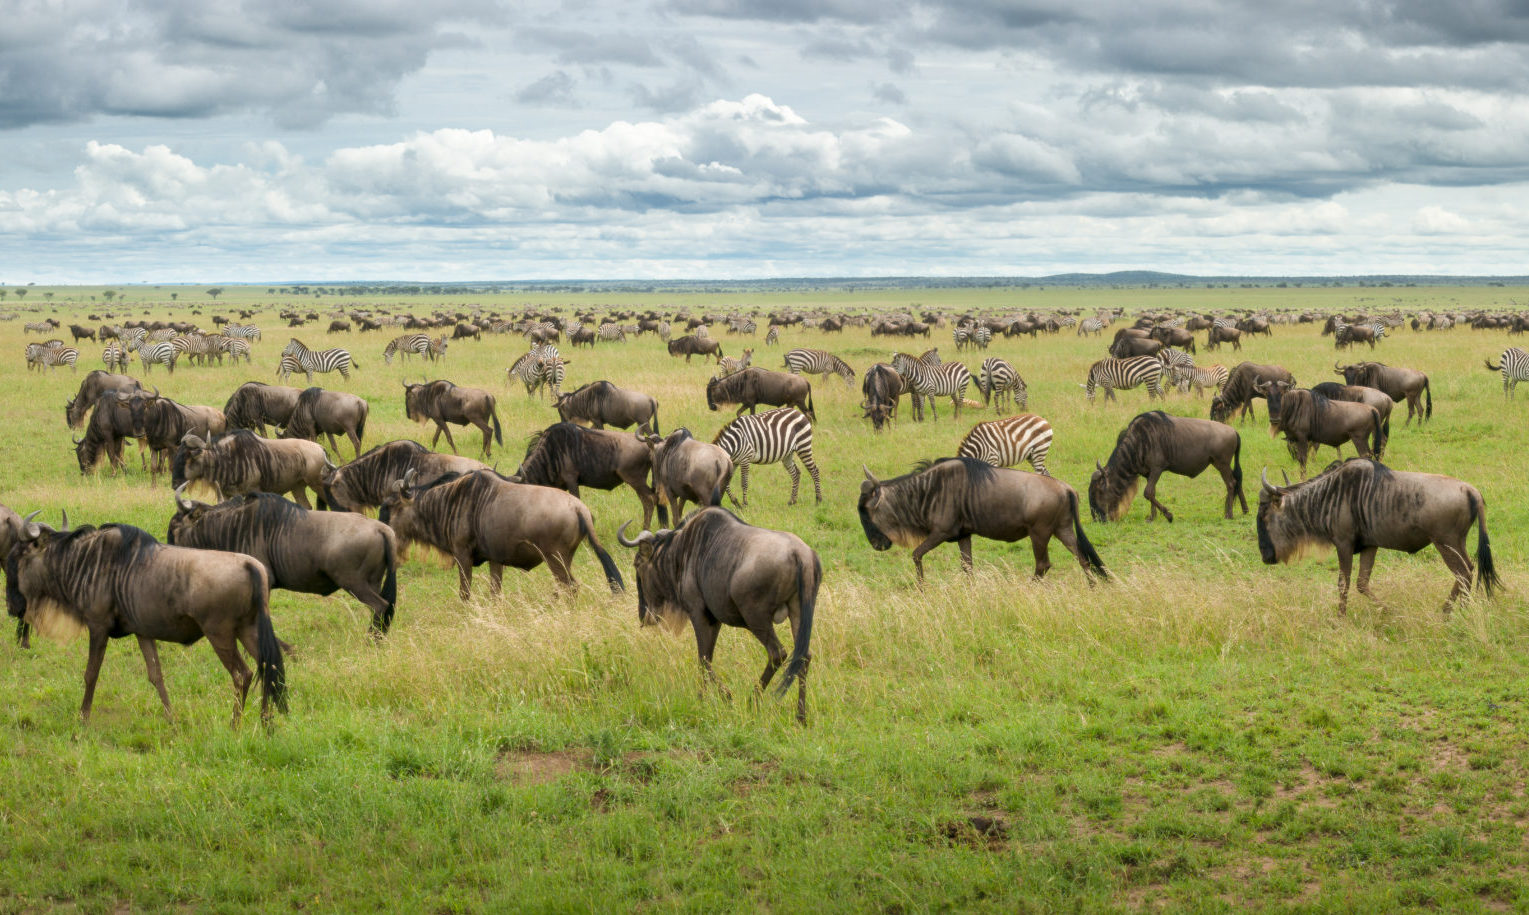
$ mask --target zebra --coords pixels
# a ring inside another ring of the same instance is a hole
[[[1079,336],[1087,334],[1092,334],[1099,337],[1107,323],[1103,319],[1096,317],[1091,317],[1079,322],[1076,334]]]
[[[670,340],[672,335],[672,328],[670,322],[664,321],[660,321],[656,331],[657,336],[662,340],[666,342]]]
[[[729,321],[728,333],[741,333],[751,335],[757,333],[757,323],[751,319],[744,319],[734,318]]]
[[[1093,403],[1096,388],[1100,386],[1104,388],[1106,400],[1115,400],[1114,389],[1126,390],[1144,384],[1148,387],[1149,400],[1165,397],[1161,384],[1163,369],[1162,363],[1154,356],[1137,356],[1123,359],[1107,358],[1094,363],[1089,370],[1086,384],[1080,385],[1086,389],[1088,402]]]
[[[258,327],[251,325],[243,325],[231,323],[224,326],[222,330],[222,335],[231,338],[241,339],[258,343],[261,339],[261,333]]]
[[[1503,389],[1505,397],[1512,398],[1516,396],[1516,384],[1520,381],[1529,380],[1529,353],[1518,347],[1510,347],[1501,353],[1499,366],[1493,366],[1488,358],[1485,363],[1489,370],[1500,371],[1503,379]]]
[[[718,372],[716,377],[724,377],[744,370],[749,367],[754,348],[745,348],[741,357],[722,357],[718,362]]]
[[[970,331],[970,342],[978,348],[983,350],[987,349],[992,337],[992,333],[991,329],[984,325],[979,325]]]
[[[236,365],[239,357],[244,357],[248,366],[252,361],[252,352],[248,340],[244,338],[226,337],[212,337],[211,340],[219,353],[225,353],[231,358],[231,362]]]
[[[146,342],[138,347],[138,352],[145,374],[150,373],[153,364],[162,364],[166,366],[169,372],[173,376],[176,361],[180,353],[172,344],[166,341],[159,342]]]
[[[173,328],[163,328],[156,330],[148,331],[145,340],[150,343],[167,342],[179,334],[179,332]]]
[[[507,370],[506,383],[518,377],[525,386],[528,395],[539,391],[545,385],[550,391],[554,398],[560,396],[566,372],[564,361],[560,357],[556,347],[549,345],[537,345],[523,355]]]
[[[957,456],[975,458],[999,467],[1013,467],[1025,461],[1029,462],[1036,473],[1051,476],[1045,466],[1045,460],[1053,439],[1053,429],[1045,419],[1037,415],[1023,413],[977,424],[965,437],[958,448]]]
[[[931,415],[937,420],[936,397],[951,396],[955,416],[959,419],[967,387],[972,381],[971,374],[964,364],[957,362],[931,364],[923,358],[904,353],[897,353],[893,358],[892,367],[901,374],[916,398],[920,396],[928,398]],[[915,399],[916,417],[919,413]]]
[[[43,322],[28,322],[24,324],[24,333],[29,333],[33,332],[42,333],[50,333],[55,329],[55,325],[45,321]]]
[[[398,354],[406,358],[412,355],[423,355],[429,358],[431,346],[431,340],[427,334],[419,333],[412,333],[396,337],[388,343],[383,352],[385,363],[390,365],[394,355]]]
[[[80,351],[72,346],[59,346],[45,349],[41,358],[41,364],[50,368],[55,368],[59,365],[67,365],[73,370],[77,370],[76,365]]]
[[[747,505],[748,476],[750,465],[782,462],[792,481],[791,495],[787,505],[796,504],[801,475],[793,460],[793,455],[799,456],[811,475],[817,504],[822,502],[820,474],[812,452],[812,426],[809,418],[798,410],[788,407],[755,414],[742,415],[722,428],[712,442],[727,453],[740,473],[743,501],[733,500],[740,507]],[[733,498],[729,482],[727,491],[729,499]]]
[[[444,360],[448,346],[448,338],[444,335],[429,341],[426,354],[431,361],[439,362]]]
[[[1197,396],[1202,396],[1206,387],[1212,388],[1213,394],[1219,394],[1230,374],[1225,366],[1217,364],[1206,367],[1174,368],[1170,376],[1171,382],[1182,393],[1186,393],[1192,385],[1196,390]]]
[[[118,336],[125,350],[130,353],[135,352],[145,343],[147,335],[147,330],[143,328],[125,328],[119,330]]]
[[[615,323],[607,322],[599,325],[596,335],[597,340],[604,342],[625,342],[626,338],[626,330],[620,325]]]
[[[960,325],[953,330],[953,337],[957,350],[963,350],[971,343],[972,329],[969,325]]]
[[[359,365],[347,350],[340,348],[334,348],[318,351],[312,351],[296,338],[291,338],[289,343],[282,351],[283,356],[293,356],[299,366],[305,373],[310,384],[314,372],[326,373],[338,370],[344,379],[349,380],[349,369],[353,367],[359,369]]]
[[[1170,379],[1176,379],[1181,372],[1186,374],[1194,368],[1194,359],[1189,353],[1170,347],[1165,347],[1157,353],[1157,357],[1163,365],[1165,373]]]
[[[976,380],[977,388],[982,393],[985,404],[991,398],[997,413],[1003,413],[1003,403],[1010,400],[1019,411],[1027,408],[1027,388],[1024,381],[1012,364],[1000,357],[987,357],[983,362]]]
[[[779,344],[779,326],[771,325],[767,333],[765,339],[766,346],[774,346]]]
[[[44,357],[47,351],[62,345],[62,341],[55,340],[44,343],[31,343],[26,345],[25,353],[28,370],[41,367],[45,364]]]
[[[209,355],[217,353],[215,345],[209,337],[201,334],[176,335],[169,341],[182,355],[186,356],[188,363],[206,365]]]
[[[110,343],[103,349],[102,360],[106,366],[108,372],[115,372],[119,370],[126,372],[128,368],[128,355],[118,343]]]
[[[786,370],[792,374],[810,374],[819,375],[836,374],[842,377],[847,386],[853,383],[855,372],[848,364],[838,357],[821,350],[802,348],[792,350],[785,354],[784,361]]]

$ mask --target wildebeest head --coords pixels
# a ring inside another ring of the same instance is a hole
[[[622,546],[635,549],[634,572],[638,587],[638,618],[641,626],[659,624],[662,614],[679,614],[679,610],[667,578],[657,566],[657,561],[673,540],[677,531],[665,529],[655,532],[642,530],[635,539],[628,539],[624,531],[633,521],[627,521],[618,529],[617,540]]]
[[[177,545],[179,541],[184,539],[184,533],[193,528],[214,506],[184,498],[183,493],[188,484],[182,484],[175,488],[173,495],[177,511],[168,524],[166,542],[171,545]]]
[[[1343,377],[1346,385],[1368,385],[1373,363],[1362,362],[1355,364],[1340,366],[1335,362],[1334,369],[1335,373]]]
[[[1282,425],[1283,411],[1285,404],[1285,395],[1294,388],[1293,384],[1288,382],[1276,380],[1274,381],[1260,382],[1254,385],[1255,390],[1266,398],[1267,402],[1271,435],[1279,431]]]
[[[209,466],[212,459],[212,446],[193,433],[186,433],[172,460],[172,485],[178,489],[185,485],[209,476]]]
[[[1096,459],[1096,469],[1091,475],[1088,493],[1091,517],[1098,522],[1117,520],[1128,511],[1133,501],[1140,478],[1134,474],[1111,474],[1107,468]]]
[[[1290,486],[1287,475],[1284,487],[1277,487],[1270,483],[1265,468],[1261,478],[1261,489],[1256,520],[1257,539],[1262,560],[1267,564],[1274,564],[1291,559],[1309,538],[1303,534],[1304,524],[1295,523],[1293,519],[1286,516],[1284,503],[1287,494],[1296,487]],[[1313,481],[1307,481],[1304,485],[1310,485]]]
[[[893,541],[872,519],[872,512],[881,507],[884,497],[881,484],[863,464],[865,478],[860,485],[860,492],[857,509],[868,542],[876,551],[886,551],[892,547]]]
[[[406,418],[422,424],[430,420],[425,411],[425,394],[426,384],[411,384],[404,382]]]
[[[41,510],[37,510],[22,518],[14,531],[15,541],[5,558],[7,612],[18,620],[16,636],[22,647],[28,647],[30,625],[39,621],[34,611],[29,618],[29,611],[42,610],[42,608],[29,608],[27,594],[42,595],[47,593],[47,588],[58,579],[46,565],[46,548],[60,533],[68,531],[67,513],[64,514],[59,532],[34,520]]]

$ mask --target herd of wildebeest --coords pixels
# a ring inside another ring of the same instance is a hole
[[[1477,584],[1489,592],[1496,583],[1481,494],[1462,480],[1391,469],[1380,463],[1390,436],[1393,404],[1407,403],[1406,424],[1430,420],[1433,395],[1425,372],[1366,360],[1333,367],[1344,380],[1303,387],[1279,364],[1199,365],[1195,355],[1271,333],[1273,324],[1305,325],[1343,351],[1376,344],[1408,325],[1419,334],[1463,326],[1525,331],[1529,320],[1515,314],[1236,314],[1152,313],[1128,320],[1117,311],[1032,314],[669,313],[545,308],[507,317],[475,311],[424,317],[356,307],[333,315],[327,333],[404,331],[386,342],[383,360],[422,358],[440,369],[451,342],[515,334],[528,344],[503,379],[552,396],[561,421],[532,436],[522,463],[511,475],[458,453],[451,425],[478,428],[484,462],[503,439],[494,393],[441,380],[403,385],[405,414],[436,429],[430,448],[408,439],[363,449],[369,402],[347,392],[248,381],[218,407],[180,404],[125,372],[135,354],[144,369],[251,357],[260,329],[215,314],[215,333],[179,321],[70,326],[75,341],[98,340],[108,369],[88,372],[65,409],[81,473],[126,471],[129,439],[153,480],[168,473],[176,508],[164,542],[129,524],[53,527],[0,506],[8,608],[24,648],[32,632],[89,635],[83,714],[87,718],[107,642],[136,635],[152,682],[170,714],[155,643],[208,640],[234,680],[236,724],[254,676],[261,680],[263,718],[285,705],[284,649],[269,617],[269,588],[325,595],[344,589],[370,609],[373,634],[384,637],[396,613],[399,547],[419,542],[451,556],[466,600],[475,566],[489,564],[491,593],[499,593],[503,569],[547,566],[561,587],[574,587],[572,556],[587,540],[613,592],[625,589],[621,571],[599,541],[580,488],[631,487],[642,507],[642,531],[616,539],[633,552],[640,622],[671,612],[690,619],[706,676],[722,626],[747,627],[768,650],[760,690],[786,665],[776,695],[798,683],[796,716],[804,722],[811,632],[823,564],[796,534],[748,525],[721,504],[747,505],[750,466],[781,462],[797,495],[802,461],[822,502],[811,436],[817,417],[808,376],[834,374],[852,384],[857,370],[825,349],[781,345],[781,330],[831,339],[847,325],[868,327],[874,337],[950,335],[958,350],[981,354],[995,335],[1108,335],[1107,352],[1080,383],[1088,396],[1145,386],[1149,402],[1170,388],[1212,392],[1209,420],[1145,411],[1130,421],[1090,480],[1087,502],[1095,522],[1121,519],[1143,478],[1150,519],[1174,516],[1156,497],[1163,472],[1193,477],[1214,465],[1225,483],[1224,516],[1247,512],[1238,429],[1259,398],[1301,469],[1301,483],[1262,481],[1256,516],[1257,543],[1264,563],[1288,561],[1306,544],[1331,544],[1339,559],[1339,611],[1345,610],[1353,557],[1360,556],[1358,590],[1367,595],[1376,550],[1437,548],[1454,579],[1446,610]],[[1047,573],[1053,536],[1074,556],[1091,583],[1109,575],[1084,530],[1078,492],[1046,471],[1052,427],[1027,408],[1028,386],[1012,363],[988,356],[975,374],[963,361],[941,361],[937,348],[873,364],[863,372],[861,415],[878,433],[896,421],[904,396],[915,421],[947,396],[955,413],[990,403],[1000,418],[973,427],[956,454],[886,480],[865,469],[856,512],[872,548],[909,547],[920,583],[926,552],[954,540],[969,571],[972,537],[1031,542],[1037,578]],[[617,346],[651,333],[673,357],[713,359],[718,369],[703,391],[709,409],[737,405],[737,413],[709,443],[681,428],[662,433],[656,399],[601,379],[564,393],[566,361],[557,346]],[[362,368],[346,348],[311,350],[294,336],[280,353],[279,378]],[[27,345],[27,368],[75,367],[78,348],[53,340]],[[1529,375],[1529,354],[1514,346],[1486,367],[1502,374],[1505,395]],[[1346,444],[1359,455],[1305,479],[1310,448]],[[764,347],[781,347],[785,372],[751,365],[759,321],[766,324]],[[323,318],[288,310],[279,315],[294,329]],[[789,658],[774,629],[786,620],[794,636]],[[214,492],[215,504],[186,498],[192,483]],[[53,317],[25,327],[46,335],[61,325]],[[1465,542],[1472,525],[1479,531],[1474,565]],[[347,439],[354,459],[343,464],[337,435]],[[444,433],[452,454],[432,451]]]

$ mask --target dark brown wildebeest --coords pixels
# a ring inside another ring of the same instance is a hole
[[[558,582],[569,589],[578,586],[571,573],[571,561],[579,545],[587,538],[602,566],[613,593],[623,589],[619,570],[595,537],[593,519],[588,506],[570,494],[552,488],[512,482],[487,469],[467,474],[448,473],[438,479],[415,486],[415,472],[394,483],[379,516],[406,543],[419,541],[452,556],[459,573],[459,597],[465,601],[469,595],[473,568],[485,562],[490,564],[490,594],[500,594],[504,566],[530,571],[545,562]]]
[[[920,583],[923,579],[922,556],[942,543],[954,541],[959,545],[964,570],[972,570],[971,539],[974,535],[1009,543],[1030,537],[1035,561],[1035,577],[1043,577],[1050,568],[1049,541],[1054,536],[1074,555],[1087,575],[1106,574],[1102,561],[1082,530],[1077,492],[1065,483],[1048,476],[996,467],[972,458],[947,458],[919,464],[913,473],[880,482],[866,468],[857,510],[866,536],[874,550],[885,551],[895,544],[913,548],[912,557]]]
[[[336,433],[344,434],[353,446],[356,458],[360,456],[360,448],[370,407],[365,399],[353,394],[312,387],[302,393],[280,438],[297,438],[316,441],[320,434],[326,435],[331,449],[338,455],[339,451],[335,437]]]
[[[375,633],[386,633],[394,615],[397,597],[395,536],[392,529],[378,521],[351,513],[311,512],[274,494],[253,492],[215,505],[185,500],[178,490],[175,494],[176,511],[167,528],[167,542],[172,545],[234,552],[252,556],[264,566],[271,588],[326,596],[342,588],[372,610],[371,630]]]
[[[6,557],[8,613],[19,619],[18,638],[26,647],[32,627],[44,635],[88,632],[89,649],[81,716],[88,721],[97,680],[109,639],[135,635],[144,658],[149,679],[159,693],[167,719],[171,713],[157,652],[158,640],[190,645],[205,636],[232,677],[236,700],[232,721],[237,726],[252,677],[237,648],[240,643],[256,662],[256,672],[262,684],[262,716],[268,719],[272,703],[286,712],[284,663],[269,613],[267,577],[258,560],[236,553],[194,550],[161,545],[149,533],[127,525],[84,526],[56,531],[27,518],[19,540]]]
[[[431,443],[433,449],[444,431],[453,453],[458,452],[447,423],[477,426],[483,433],[483,455],[491,458],[491,439],[502,445],[503,439],[494,396],[485,390],[457,386],[450,381],[439,380],[422,384],[404,384],[406,413],[408,418],[421,424],[432,420],[437,427]]]
[[[625,482],[638,496],[643,509],[645,527],[650,527],[657,499],[648,481],[652,466],[652,451],[633,433],[585,428],[572,423],[561,422],[531,436],[525,457],[515,475],[515,481],[561,489],[579,498],[581,485],[609,492]]]
[[[694,439],[688,429],[681,428],[671,432],[665,440],[651,435],[642,440],[652,449],[653,483],[657,499],[660,525],[666,525],[670,522],[665,506],[674,505],[673,521],[677,526],[683,518],[685,502],[690,501],[702,507],[721,505],[721,497],[728,488],[733,470],[733,463],[725,451],[716,445]]]
[[[1359,324],[1338,325],[1334,333],[1335,348],[1344,348],[1357,343],[1367,343],[1373,351],[1378,339],[1375,328],[1369,325]]]
[[[181,446],[176,450],[172,465],[172,485],[177,489],[188,483],[203,481],[213,489],[220,502],[231,496],[252,492],[291,493],[297,503],[309,509],[306,487],[320,494],[324,471],[329,462],[322,446],[304,439],[274,440],[260,438],[248,430],[231,431],[209,442],[191,434],[186,435]],[[319,497],[321,508],[325,501]]]
[[[332,320],[327,330],[328,333],[337,333],[342,332],[349,333],[352,329],[352,325],[347,321],[335,319],[337,320]]]
[[[1361,385],[1381,391],[1397,403],[1406,400],[1408,409],[1407,424],[1411,422],[1415,413],[1420,424],[1432,416],[1431,390],[1428,377],[1425,373],[1408,368],[1392,367],[1376,362],[1362,362],[1341,367],[1335,363],[1335,372],[1343,377],[1347,385]],[[1423,402],[1426,395],[1426,410]]]
[[[571,346],[576,347],[580,345],[586,345],[593,348],[596,341],[596,334],[593,328],[581,324],[568,332],[568,336]]]
[[[86,436],[74,439],[77,458],[82,475],[88,473],[97,465],[103,452],[107,457],[113,472],[125,470],[123,454],[123,439],[136,437],[140,445],[140,458],[143,459],[144,439],[139,437],[140,429],[134,417],[134,406],[127,401],[144,396],[144,392],[105,391],[100,394],[86,426]]]
[[[1272,327],[1268,318],[1263,316],[1250,316],[1236,322],[1236,329],[1243,333],[1250,334],[1261,334],[1267,336],[1272,336]]]
[[[75,324],[71,324],[70,329],[72,336],[73,342],[77,343],[82,339],[88,339],[93,342],[97,342],[97,334],[95,330]]]
[[[451,339],[453,340],[470,338],[476,340],[481,339],[481,329],[475,325],[463,323],[456,323]]]
[[[657,417],[658,403],[653,397],[639,392],[624,390],[608,381],[602,380],[586,384],[571,393],[558,396],[554,404],[562,421],[569,422],[588,422],[596,429],[603,429],[607,424],[620,429],[635,425],[640,434],[660,434]]]
[[[225,432],[227,420],[221,410],[209,406],[180,404],[168,398],[153,394],[118,399],[116,409],[129,411],[135,427],[134,435],[146,446],[151,456],[151,477],[158,477],[174,451],[179,448],[187,434],[207,439]]]
[[[412,440],[398,440],[376,446],[352,462],[340,467],[326,467],[322,479],[322,494],[331,510],[357,512],[380,507],[396,482],[404,478],[412,469],[420,480],[426,482],[436,479],[447,473],[466,473],[489,468],[483,463],[471,458],[437,453]]]
[[[1166,346],[1163,342],[1144,337],[1127,335],[1123,329],[1109,349],[1109,353],[1113,358],[1122,359],[1137,356],[1155,356]]]
[[[723,405],[739,404],[736,415],[741,416],[745,409],[754,414],[759,404],[775,407],[793,406],[815,419],[810,382],[802,376],[756,367],[750,367],[725,378],[714,378],[707,383],[706,392],[708,409],[716,411]]]
[[[1378,457],[1382,454],[1388,442],[1391,429],[1390,418],[1395,402],[1383,392],[1371,387],[1360,385],[1349,385],[1332,382],[1324,382],[1311,387],[1313,392],[1333,400],[1363,403],[1375,408],[1380,415],[1382,436],[1376,453]]]
[[[1169,523],[1173,521],[1173,513],[1156,499],[1156,482],[1165,471],[1194,479],[1209,466],[1214,465],[1221,475],[1226,489],[1223,517],[1232,519],[1234,502],[1240,502],[1244,516],[1249,510],[1242,488],[1242,471],[1240,465],[1240,434],[1227,425],[1210,420],[1170,416],[1158,410],[1136,416],[1119,435],[1114,449],[1104,465],[1097,464],[1089,485],[1089,502],[1093,519],[1097,521],[1117,521],[1129,510],[1140,477],[1148,479],[1144,494],[1151,507],[1148,520],[1153,521],[1159,509]]]
[[[1271,433],[1283,432],[1292,457],[1300,464],[1301,476],[1305,478],[1308,453],[1312,446],[1329,445],[1340,451],[1343,443],[1353,443],[1359,457],[1369,458],[1378,453],[1385,443],[1378,411],[1366,404],[1332,400],[1308,390],[1292,389],[1284,382],[1261,382],[1258,388],[1268,401]]]
[[[238,428],[249,429],[261,435],[265,435],[267,423],[276,428],[287,426],[303,389],[293,387],[272,385],[254,381],[244,383],[230,396],[223,409],[228,429]]]
[[[1231,343],[1234,350],[1240,350],[1242,331],[1234,327],[1212,325],[1208,331],[1206,350],[1213,350],[1218,349],[1220,344],[1224,342]]]
[[[86,416],[95,405],[102,393],[107,391],[134,392],[143,390],[139,382],[130,376],[122,374],[115,374],[100,370],[91,370],[82,380],[76,396],[66,402],[66,422],[69,428],[78,430],[84,422]]]
[[[905,392],[913,399],[916,420],[922,417],[922,405],[917,394],[913,392],[904,379],[890,364],[876,363],[866,372],[862,384],[863,400],[861,404],[863,417],[872,420],[874,431],[880,432],[887,424],[896,418],[899,399]]]
[[[637,549],[633,570],[638,583],[639,621],[644,625],[658,622],[660,614],[675,613],[690,619],[695,634],[700,664],[709,681],[717,683],[712,664],[717,638],[723,625],[749,629],[768,651],[768,661],[759,681],[759,691],[766,689],[782,663],[787,666],[774,694],[784,696],[794,679],[798,684],[797,721],[807,723],[806,684],[814,609],[823,574],[819,556],[795,534],[750,526],[718,506],[696,512],[674,530],[642,531],[635,540],[625,538],[625,523],[616,535],[623,546]],[[788,619],[794,642],[789,662],[773,626]]]
[[[1294,376],[1280,365],[1265,365],[1243,362],[1232,369],[1220,393],[1212,397],[1210,408],[1210,419],[1226,423],[1234,411],[1241,409],[1239,422],[1246,421],[1250,414],[1256,419],[1252,406],[1253,399],[1265,396],[1256,388],[1259,383],[1271,381],[1283,381],[1293,387],[1295,383]]]
[[[1194,334],[1185,328],[1160,325],[1152,328],[1149,332],[1151,339],[1157,340],[1168,347],[1174,347],[1192,353],[1196,352],[1196,347]]]
[[[666,344],[668,353],[672,356],[683,356],[688,364],[692,355],[712,356],[719,361],[723,354],[719,340],[692,335],[686,335],[670,341]]]
[[[1442,475],[1394,471],[1376,461],[1352,458],[1344,462],[1335,462],[1316,478],[1299,484],[1274,487],[1264,472],[1256,528],[1261,557],[1267,565],[1291,561],[1310,543],[1330,544],[1336,549],[1339,565],[1339,613],[1345,613],[1354,553],[1360,554],[1359,593],[1375,599],[1368,586],[1377,550],[1383,548],[1415,553],[1432,543],[1456,580],[1444,607],[1445,613],[1470,590],[1472,566],[1466,550],[1470,526],[1478,526],[1477,583],[1489,596],[1499,583],[1494,567],[1486,525],[1484,500],[1478,490],[1460,480]]]

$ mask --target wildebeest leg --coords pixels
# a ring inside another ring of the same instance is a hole
[[[1216,465],[1226,487],[1225,508],[1224,516],[1227,521],[1233,519],[1233,503],[1240,500],[1242,511],[1245,516],[1249,512],[1245,496],[1235,478],[1230,462],[1223,458],[1218,461]]]
[[[918,582],[922,584],[924,577],[922,558],[927,553],[949,539],[943,534],[934,532],[916,547],[911,555],[916,568]]]
[[[138,641],[145,662],[148,679],[154,685],[160,696],[167,721],[173,721],[168,697],[163,678],[155,640],[142,635],[137,635]]]
[[[469,597],[472,574],[472,558],[470,552],[453,552],[453,558],[459,573],[459,596],[463,601]]]
[[[645,480],[640,477],[634,481],[627,481],[639,498],[644,514],[643,528],[651,530],[651,522],[654,511],[658,504],[657,494],[647,484]]]
[[[231,676],[236,700],[231,725],[237,727],[240,721],[253,675],[239,653],[235,640],[227,634],[221,633],[216,636],[208,634],[208,641]]]
[[[564,591],[571,594],[577,590],[578,585],[571,572],[571,554],[566,554],[559,550],[555,550],[547,555],[546,560],[549,570]]]
[[[1378,551],[1378,547],[1369,547],[1359,552],[1360,561],[1357,588],[1359,593],[1373,600],[1377,600],[1369,588],[1369,583],[1375,559]]]
[[[1051,567],[1049,556],[1049,542],[1054,533],[1032,528],[1029,535],[1032,545],[1032,550],[1035,561],[1035,569],[1034,576],[1036,580],[1042,580]],[[1078,555],[1075,544],[1071,546],[1074,554]],[[1085,572],[1089,571],[1086,561],[1084,563]],[[1065,524],[1060,530],[1066,530]],[[1059,532],[1055,535],[1060,536]]]
[[[771,615],[766,615],[761,624],[750,625],[750,629],[767,650],[767,663],[761,675],[755,691],[755,698],[762,694],[786,659],[786,652],[775,633]]]
[[[1469,592],[1472,573],[1472,565],[1465,551],[1465,542],[1463,536],[1458,544],[1453,544],[1435,541],[1434,545],[1455,578],[1455,583],[1443,607],[1443,612],[1448,613],[1464,595]]]
[[[486,422],[482,421],[478,421],[473,423],[480,428],[483,434],[483,451],[485,458],[491,457],[491,451],[492,433],[490,425]]]
[[[350,429],[345,433],[353,446],[355,454],[355,458],[359,459],[360,453],[361,438],[354,429]],[[338,455],[338,448],[336,452]]]
[[[104,630],[91,630],[89,636],[89,652],[85,674],[85,691],[81,708],[82,720],[88,721],[98,676],[104,657],[104,653],[109,640],[108,631]]]
[[[1160,510],[1168,522],[1172,524],[1173,518],[1172,513],[1155,498],[1155,487],[1158,479],[1163,472],[1163,468],[1155,468],[1149,473],[1144,491],[1144,495],[1151,507],[1149,514],[1149,522],[1155,519],[1156,512]],[[1228,517],[1230,517],[1230,510],[1228,506]]]
[[[438,441],[440,435],[443,431],[454,454],[459,454],[454,442],[453,437],[448,425],[439,422],[437,435],[435,439],[432,443],[432,449],[434,446],[434,441]]]
[[[703,697],[708,683],[718,688],[725,698],[731,699],[730,690],[716,677],[712,663],[715,645],[722,625],[711,618],[704,611],[690,614],[697,643],[699,662],[705,679],[702,684],[701,693]]]
[[[334,452],[337,456],[339,453],[339,449],[334,434],[331,432],[326,434],[328,439],[330,450]]]
[[[1338,612],[1346,615],[1348,591],[1350,584],[1352,568],[1353,548],[1351,544],[1345,544],[1339,543],[1337,547],[1337,555],[1339,567],[1339,603]]]
[[[1360,458],[1368,458],[1372,457],[1366,437],[1366,432],[1362,429],[1351,434],[1351,439]],[[1341,460],[1341,444],[1336,449],[1339,453],[1339,457]]]
[[[500,596],[502,588],[503,565],[497,562],[489,561],[489,568],[490,579],[489,588],[490,595],[494,597]]]
[[[783,458],[782,462],[792,481],[791,492],[788,502],[788,506],[795,504],[797,500],[800,477],[800,472],[796,466],[791,453],[787,453]]]
[[[973,569],[972,548],[970,535],[961,537],[957,542],[960,553],[963,569],[966,573],[971,573]]]
[[[291,491],[292,500],[305,509],[311,509],[311,505],[307,497],[305,485],[300,484]]]

